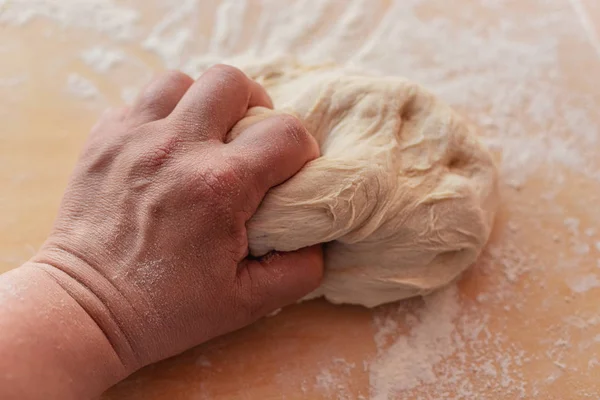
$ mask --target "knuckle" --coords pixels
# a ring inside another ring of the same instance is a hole
[[[284,113],[282,113],[275,116],[277,118],[290,129],[299,130],[304,130],[304,127],[299,119],[294,116],[290,114]]]
[[[195,174],[196,178],[193,180],[197,182],[198,188],[207,189],[219,199],[229,198],[236,194],[242,184],[240,177],[235,170],[225,163],[219,163],[218,165],[210,164],[205,166]]]
[[[163,111],[165,104],[169,104],[178,98],[178,94],[183,91],[193,83],[193,80],[187,75],[179,71],[171,70],[163,73],[154,78],[146,88],[139,95],[137,103],[136,111],[150,110],[152,112],[156,112]]]
[[[190,133],[196,129],[203,131],[205,126],[199,123],[199,118],[198,113],[193,112],[196,110],[191,110],[183,109],[166,117],[164,121],[168,124],[169,128],[173,130],[182,134]]]
[[[210,70],[217,75],[219,75],[222,79],[236,83],[243,83],[247,78],[245,74],[239,69],[230,65],[222,64],[218,64],[211,67]]]
[[[228,164],[238,183],[237,190],[235,194],[238,199],[241,199],[240,205],[243,211],[250,217],[255,206],[259,204],[262,197],[261,191],[255,175],[251,170],[247,158],[241,156],[231,155],[227,158]]]
[[[164,103],[171,103],[176,101],[194,82],[192,78],[185,73],[175,70],[170,70],[165,72],[155,80],[154,84],[151,85],[149,90],[147,102],[155,103],[155,106],[163,107]]]
[[[185,107],[172,113],[163,119],[166,128],[174,132],[178,132],[180,136],[185,137],[204,138],[210,137],[214,129],[210,118],[204,119],[203,114],[193,107],[187,108]]]
[[[169,85],[175,85],[179,86],[193,82],[193,79],[188,75],[180,71],[176,70],[167,70],[161,75],[160,80],[164,82]]]
[[[224,163],[214,170],[213,171],[218,180],[226,187],[231,188],[235,186],[242,186],[242,179],[237,171],[234,167],[227,163]]]
[[[249,219],[262,197],[251,175],[244,168],[244,164],[236,162],[229,157],[225,157],[216,162],[208,162],[198,167],[197,160],[190,179],[192,183],[195,197],[201,198],[216,210],[225,211],[232,215],[231,226],[245,228],[245,221]],[[240,238],[247,240],[245,229],[242,235],[237,231],[232,234],[237,238],[235,242],[240,242]],[[248,248],[245,242],[244,248]]]
[[[298,144],[304,147],[310,143],[310,139],[309,134],[299,119],[291,115],[287,114],[283,114],[276,117],[283,128],[286,136],[291,138]]]

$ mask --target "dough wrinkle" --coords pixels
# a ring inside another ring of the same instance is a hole
[[[427,293],[454,280],[477,259],[489,237],[498,202],[496,169],[489,153],[479,142],[476,135],[460,116],[423,88],[402,78],[367,76],[330,65],[305,67],[289,60],[281,64],[255,66],[246,73],[267,88],[278,111],[259,108],[249,110],[248,115],[233,128],[227,140],[233,140],[246,127],[268,116],[283,112],[295,114],[320,144],[321,157],[308,163],[292,178],[269,191],[255,214],[247,224],[250,253],[258,257],[272,251],[289,251],[324,242],[325,274],[321,287],[305,298],[324,296],[331,302],[361,304],[368,307]]]

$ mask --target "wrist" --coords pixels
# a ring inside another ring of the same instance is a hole
[[[0,276],[0,294],[3,304],[0,314],[0,368],[7,372],[2,375],[6,381],[0,384],[0,398],[87,398],[94,397],[132,372],[123,364],[101,327],[88,312],[48,270],[49,266],[31,262]]]
[[[167,346],[164,339],[170,336],[171,323],[164,321],[170,315],[163,315],[162,304],[157,302],[144,284],[144,276],[140,278],[136,269],[136,260],[130,260],[128,265],[121,260],[97,256],[103,252],[96,248],[88,248],[87,254],[95,254],[96,258],[90,258],[78,251],[76,246],[70,247],[62,243],[47,241],[43,248],[31,261],[34,266],[51,276],[70,297],[75,300],[78,304],[96,324],[112,347],[125,369],[131,373],[144,366],[173,355],[169,342]]]
[[[152,317],[148,313],[144,314],[138,310],[143,309],[145,299],[138,293],[127,286],[127,280],[119,278],[119,274],[104,273],[89,263],[75,251],[56,245],[48,245],[30,261],[32,265],[49,275],[70,297],[74,299],[101,331],[123,365],[130,374],[148,363],[148,351],[140,339],[144,337],[147,325],[146,319]],[[106,263],[113,263],[113,261],[102,261]]]

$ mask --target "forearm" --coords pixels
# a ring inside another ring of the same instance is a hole
[[[82,399],[97,397],[104,390],[128,374],[103,332],[83,308],[46,272],[32,264],[27,264],[0,276],[0,399],[43,399],[47,398]]]

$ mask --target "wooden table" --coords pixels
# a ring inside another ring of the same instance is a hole
[[[0,256],[0,272],[15,268],[31,256],[47,235],[77,152],[95,118],[106,106],[124,103],[155,71],[174,66],[195,74],[203,66],[202,55],[210,52],[226,59],[249,49],[260,59],[281,50],[296,54],[308,62],[331,58],[340,63],[351,63],[389,74],[402,74],[424,83],[472,120],[499,158],[503,203],[491,241],[480,261],[455,284],[425,299],[415,299],[370,310],[349,306],[334,306],[319,300],[293,306],[240,331],[198,347],[172,359],[143,369],[107,392],[103,399],[383,399],[577,399],[600,398],[600,160],[598,156],[600,132],[600,3],[594,0],[511,1],[507,0],[416,1],[321,1],[309,2],[209,1],[191,0],[179,2],[135,0],[39,1],[33,10],[24,0],[0,3]],[[31,20],[19,25],[18,18]]]

